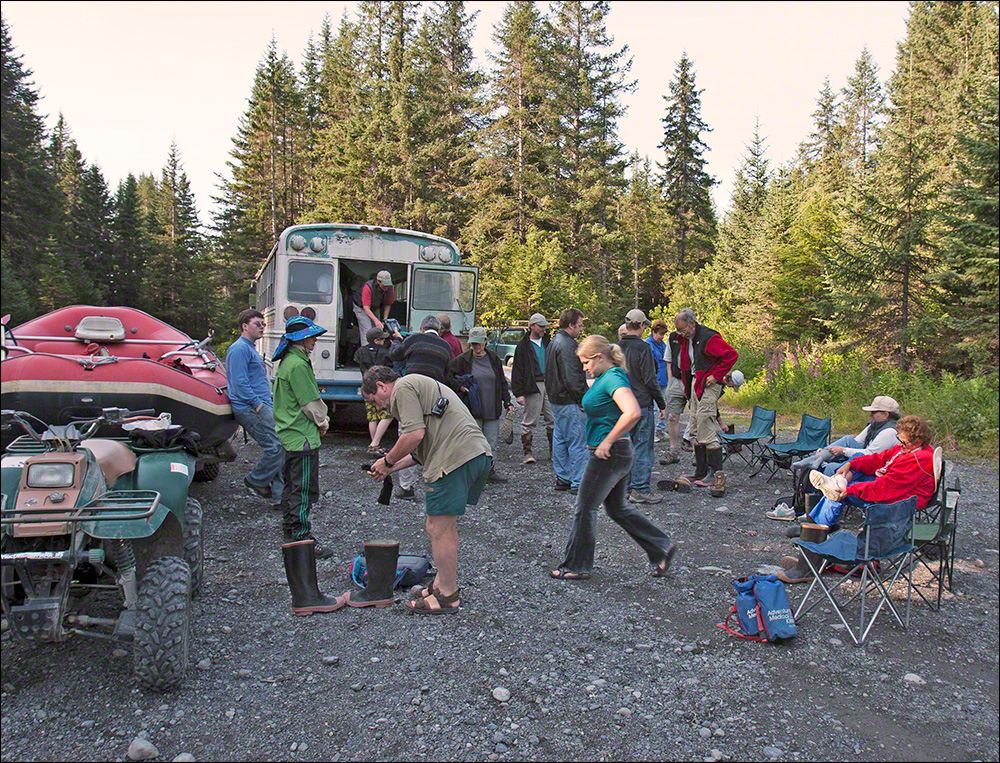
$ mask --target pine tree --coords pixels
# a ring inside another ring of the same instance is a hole
[[[716,182],[705,170],[706,161],[703,156],[707,146],[700,136],[711,130],[701,118],[701,91],[696,88],[693,64],[685,52],[677,65],[674,78],[669,84],[669,95],[663,96],[667,106],[663,119],[664,137],[659,147],[664,150],[665,160],[658,164],[665,203],[676,224],[673,243],[679,269],[696,268],[712,255],[716,223],[716,216],[709,192]]]
[[[855,65],[854,75],[848,79],[847,85],[842,92],[841,122],[839,126],[841,145],[848,172],[862,186],[866,185],[873,174],[880,140],[880,130],[884,115],[884,97],[878,74],[878,68],[866,46]]]
[[[59,220],[53,213],[58,207],[58,193],[46,154],[42,121],[37,112],[38,93],[30,79],[32,72],[23,65],[20,56],[16,54],[7,22],[0,17],[0,116],[3,126],[0,141],[0,271],[2,275],[2,311],[11,313],[13,325],[36,316],[39,308],[35,295],[40,276],[39,263],[47,242],[56,232]]]
[[[632,170],[627,189],[620,200],[617,218],[625,249],[632,258],[623,270],[631,269],[631,281],[622,292],[629,293],[630,298],[626,304],[630,307],[649,309],[656,305],[665,304],[669,298],[674,265],[663,256],[668,247],[668,218],[659,193],[659,184],[653,176],[651,163],[648,157],[641,159],[636,152],[630,159]],[[621,314],[620,308],[615,314]]]

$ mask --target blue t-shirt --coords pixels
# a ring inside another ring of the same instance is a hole
[[[645,341],[649,344],[652,349],[654,358],[656,362],[657,374],[657,382],[660,387],[666,387],[669,380],[667,374],[667,364],[664,358],[666,347],[666,342],[656,342],[651,335]]]
[[[595,379],[594,383],[583,397],[582,406],[587,416],[586,425],[586,435],[587,445],[591,447],[599,446],[618,422],[622,412],[613,399],[613,393],[620,387],[630,387],[627,375],[622,368],[612,367]],[[623,437],[630,437],[627,432]]]
[[[262,403],[273,408],[271,390],[263,360],[252,342],[241,336],[229,348],[226,355],[227,392],[234,412],[241,412],[255,409]]]

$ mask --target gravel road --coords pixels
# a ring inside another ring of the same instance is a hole
[[[863,649],[855,648],[833,614],[818,608],[800,622],[798,639],[776,646],[738,641],[716,628],[734,600],[731,579],[775,564],[792,549],[781,524],[763,516],[787,483],[732,474],[725,499],[671,494],[647,513],[681,543],[670,576],[653,580],[643,553],[603,515],[599,523],[597,567],[590,582],[554,581],[546,573],[560,561],[573,514],[570,495],[555,491],[547,452],[534,466],[522,466],[515,446],[501,445],[498,466],[511,482],[490,486],[480,505],[460,520],[462,612],[453,618],[407,616],[400,604],[386,610],[347,610],[304,618],[293,618],[281,560],[279,517],[263,500],[245,495],[241,480],[259,453],[252,440],[214,483],[196,484],[191,492],[205,507],[205,582],[194,608],[190,667],[184,688],[168,696],[141,691],[133,682],[130,653],[108,642],[78,639],[58,646],[18,644],[2,634],[1,760],[127,760],[157,753],[160,760],[467,760],[998,760],[998,474],[995,465],[949,464],[949,484],[957,474],[962,482],[955,590],[938,614],[914,602],[909,633],[883,616]],[[395,537],[406,552],[428,552],[421,501],[377,505],[378,486],[364,480],[366,438],[355,431],[328,434],[322,449],[321,500],[314,513],[314,532],[338,553],[320,564],[320,586],[330,594],[349,590],[348,566],[366,538]],[[664,476],[679,474],[683,465],[657,468]],[[805,590],[789,586],[793,607]]]

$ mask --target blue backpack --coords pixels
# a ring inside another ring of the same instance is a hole
[[[737,593],[736,603],[731,609],[724,622],[716,626],[739,638],[766,643],[774,643],[797,636],[797,630],[784,584],[774,575],[758,575],[736,579],[733,583]],[[738,631],[730,627],[729,622],[733,613],[738,615]]]
[[[425,556],[405,554],[400,554],[397,563],[397,570],[394,588],[407,588],[417,585],[428,575],[435,571],[432,566],[430,560]],[[367,571],[364,556],[359,555],[350,564],[350,575],[352,580],[358,587],[363,589],[367,587]]]

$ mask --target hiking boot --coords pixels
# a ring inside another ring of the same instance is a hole
[[[681,444],[681,448],[686,451],[690,452],[694,450],[694,446],[691,440],[683,437]]]
[[[415,492],[413,488],[405,489],[399,486],[394,492],[394,496],[399,499],[404,500],[415,500]]]
[[[525,453],[524,458],[522,463],[527,465],[528,464],[532,464],[536,463],[536,460],[530,451]]]
[[[557,491],[568,491],[571,487],[571,483],[564,481],[557,477],[555,483],[554,489]]]
[[[491,470],[491,471],[488,477],[488,482],[493,483],[504,483],[508,482],[508,479],[498,474],[495,470]]]
[[[249,476],[245,476],[243,481],[246,487],[253,493],[260,497],[270,500],[271,498],[271,492],[269,487],[259,487],[255,485],[249,480]]]
[[[628,494],[628,499],[630,503],[653,504],[659,504],[662,500],[662,495],[656,494],[649,492],[640,492],[632,490]]]
[[[668,450],[665,455],[661,458],[659,460],[660,465],[669,465],[678,463],[680,459],[672,450]]]

